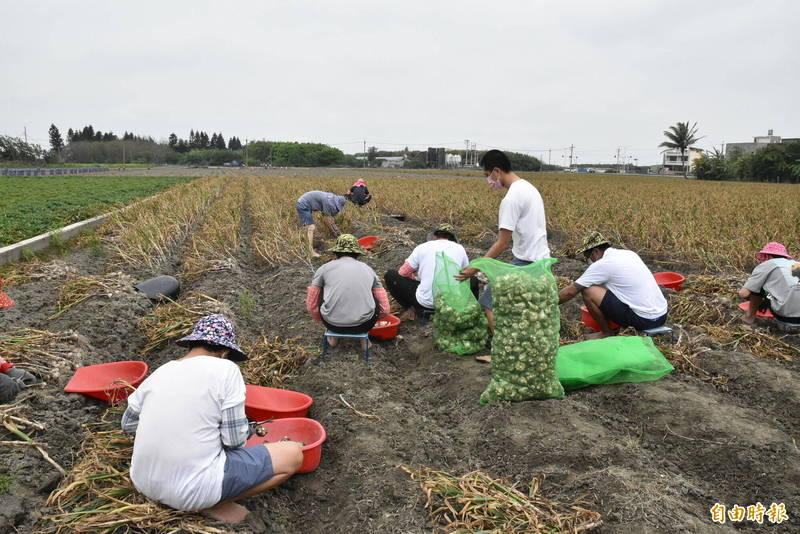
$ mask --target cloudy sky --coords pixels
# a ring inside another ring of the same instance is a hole
[[[0,134],[22,136],[25,127],[30,139],[45,145],[51,121],[63,131],[90,123],[97,129],[165,137],[171,132],[187,138],[190,129],[222,131],[226,138],[317,141],[335,145],[350,153],[360,151],[363,142],[385,149],[422,148],[429,146],[463,147],[468,138],[482,149],[493,147],[522,151],[561,163],[565,147],[573,144],[579,162],[612,161],[618,147],[642,163],[657,163],[663,129],[677,121],[698,121],[703,147],[719,146],[723,142],[746,141],[773,128],[777,136],[800,137],[800,30],[800,2],[795,0],[725,1],[450,1],[194,1],[140,0],[135,2],[0,0]]]

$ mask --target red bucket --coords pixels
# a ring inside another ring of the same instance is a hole
[[[774,315],[769,308],[763,311],[757,311],[756,314],[757,317],[766,318],[774,318]],[[749,301],[746,301],[739,304],[738,306],[741,310],[745,311],[749,311]]]
[[[660,272],[652,274],[654,277],[658,285],[661,286],[679,291],[681,290],[682,284],[685,280],[685,277],[675,272]]]
[[[379,238],[376,236],[365,236],[358,240],[359,244],[364,248],[368,250],[372,249],[374,244]]]
[[[390,314],[383,318],[378,320],[378,324],[382,321],[388,321],[389,324],[381,326],[376,326],[369,331],[369,336],[382,340],[390,340],[396,337],[398,332],[398,327],[401,322],[397,316]]]
[[[601,329],[598,323],[594,319],[588,311],[587,306],[581,306],[581,311],[582,321],[584,325],[594,330],[599,332]],[[613,329],[619,328],[619,325],[609,320],[609,326]]]
[[[127,398],[132,391],[125,382],[136,388],[141,384],[148,370],[147,363],[140,361],[123,361],[79,367],[65,387],[64,391],[85,394],[112,403],[119,402]]]
[[[309,407],[313,404],[313,398],[305,394],[289,390],[253,385],[246,385],[245,412],[248,417],[257,421],[307,416]]]
[[[275,443],[288,438],[292,441],[296,441],[306,443],[302,448],[303,456],[303,461],[299,470],[300,474],[314,471],[320,463],[322,443],[326,440],[326,433],[322,425],[315,420],[304,418],[285,418],[262,424],[267,433],[263,436],[254,435],[246,442],[245,447],[257,446],[266,443]]]

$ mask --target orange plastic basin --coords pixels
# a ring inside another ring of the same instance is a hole
[[[757,311],[756,316],[764,318],[774,318],[774,315],[769,308],[763,311]],[[739,304],[738,307],[744,311],[749,311],[749,301],[746,301]]]
[[[584,325],[594,330],[599,332],[601,329],[598,323],[594,319],[588,311],[587,306],[581,306],[581,311],[582,321]],[[609,326],[613,329],[619,328],[619,325],[609,320]]]
[[[388,321],[390,324],[382,326],[376,326],[369,331],[369,336],[382,340],[390,340],[396,337],[398,332],[398,327],[401,322],[397,316],[391,314],[377,321]]]
[[[374,244],[379,238],[376,236],[365,236],[358,240],[359,244],[364,248],[368,250],[372,248]]]
[[[653,274],[654,277],[658,285],[664,287],[673,289],[677,291],[681,291],[682,283],[685,281],[685,277],[675,272],[659,272]]]
[[[125,399],[133,390],[126,384],[129,384],[135,388],[139,386],[144,379],[148,369],[147,363],[140,361],[122,361],[116,362],[79,367],[65,387],[64,391],[85,394],[112,403],[119,402]]]
[[[247,416],[256,421],[296,417],[307,417],[309,408],[313,403],[313,398],[305,394],[289,390],[253,385],[246,385],[245,411]]]
[[[306,444],[302,447],[303,461],[299,470],[300,473],[307,473],[315,470],[320,463],[322,443],[326,440],[326,431],[318,421],[306,418],[285,418],[265,423],[261,425],[267,432],[265,436],[254,435],[246,442],[245,447],[257,446],[266,443],[273,443],[281,441],[287,438],[292,441],[298,441]]]

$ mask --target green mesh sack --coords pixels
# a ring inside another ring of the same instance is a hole
[[[473,260],[469,265],[484,272],[490,280],[492,289],[494,322],[495,328],[492,343],[492,374],[490,382],[480,398],[482,404],[498,401],[513,401],[563,397],[564,391],[556,373],[556,358],[559,345],[560,321],[556,281],[550,266],[558,260],[551,258],[546,258],[525,266],[517,266],[487,258]]]
[[[488,324],[486,318],[470,288],[469,281],[458,282],[454,277],[461,270],[461,266],[441,251],[436,253],[436,262],[433,285],[434,305],[435,312],[433,320],[435,342],[438,350],[462,355],[478,352],[485,347],[488,336]]]
[[[652,381],[657,380],[675,369],[655,346],[650,337],[630,336],[614,336],[606,338],[581,342],[559,347],[556,366],[559,379],[565,389],[576,389],[592,385]]]

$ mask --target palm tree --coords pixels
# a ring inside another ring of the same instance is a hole
[[[684,162],[685,153],[687,149],[695,148],[692,145],[703,137],[697,137],[697,125],[696,121],[690,128],[688,120],[685,122],[678,122],[667,130],[663,132],[668,141],[662,142],[658,147],[665,147],[671,149],[680,149],[681,153],[681,162],[684,168],[684,177],[687,178],[688,168],[688,161]]]

